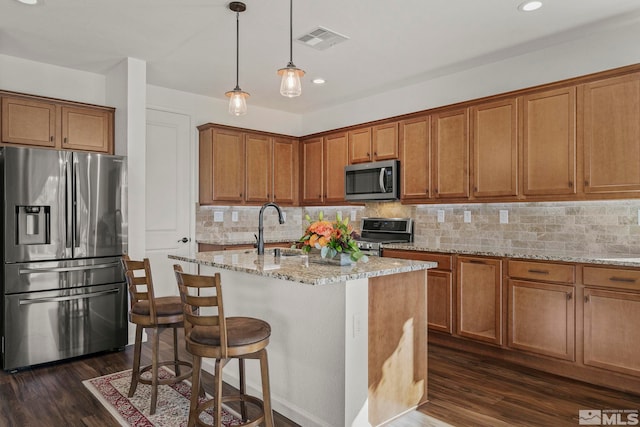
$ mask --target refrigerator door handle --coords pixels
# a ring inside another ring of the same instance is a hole
[[[79,243],[80,228],[79,223],[80,222],[77,215],[77,202],[79,198],[78,191],[77,187],[79,186],[78,176],[78,172],[76,167],[74,167],[73,172],[74,191],[73,210],[73,219],[74,227],[73,244],[74,248],[78,248],[80,246]]]
[[[65,242],[65,247],[70,248],[72,243],[73,237],[73,218],[72,214],[73,198],[73,193],[70,165],[68,161],[64,164],[65,184],[65,203],[66,207],[65,222],[66,237]]]
[[[120,262],[113,262],[111,263],[102,264],[96,265],[91,265],[72,267],[66,267],[44,268],[40,269],[36,268],[27,268],[19,270],[19,274],[30,274],[52,272],[65,272],[74,271],[91,270],[107,268],[115,267],[120,265]]]
[[[121,290],[118,288],[108,290],[77,295],[69,296],[53,297],[49,297],[30,299],[19,299],[19,305],[25,305],[42,303],[67,301],[92,298],[112,294],[117,293]]]

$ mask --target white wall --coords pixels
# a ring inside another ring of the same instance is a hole
[[[106,76],[98,74],[85,72],[37,62],[0,54],[0,89],[74,101],[100,105],[105,105],[106,93],[105,82]]]
[[[588,36],[534,51],[530,53],[431,79],[415,84],[307,114],[303,118],[302,135],[333,129],[428,109],[561,80],[632,64],[640,63],[640,50],[637,45],[640,38],[640,22],[631,21],[616,27],[592,33]]]

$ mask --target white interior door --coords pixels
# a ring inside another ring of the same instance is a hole
[[[173,271],[173,260],[167,259],[169,254],[189,256],[192,247],[190,237],[191,225],[191,170],[189,166],[190,158],[190,118],[185,115],[151,109],[147,109],[146,130],[146,249],[145,256],[150,259],[156,296],[179,295]]]

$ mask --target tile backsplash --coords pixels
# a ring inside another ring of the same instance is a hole
[[[286,224],[279,225],[276,211],[272,208],[267,208],[264,213],[265,241],[298,240],[306,226],[305,213],[315,220],[321,210],[328,219],[333,219],[339,210],[343,216],[355,217],[356,230],[362,217],[410,217],[414,219],[415,241],[421,245],[434,247],[451,244],[489,247],[505,249],[526,249],[599,253],[637,254],[640,250],[640,227],[638,223],[639,200],[614,201],[522,203],[403,205],[398,202],[368,203],[364,206],[312,207],[282,208],[286,215]],[[257,232],[260,207],[243,207],[203,206],[196,209],[196,240],[226,244],[254,242]],[[500,211],[507,211],[508,223],[500,223]],[[222,222],[214,222],[216,212],[222,216]],[[438,222],[439,211],[444,217],[444,222]],[[237,214],[237,222],[232,221],[233,211]],[[465,222],[465,210],[470,218],[470,222]]]

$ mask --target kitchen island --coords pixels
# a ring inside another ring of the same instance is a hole
[[[349,266],[326,264],[317,256],[307,256],[291,250],[283,250],[278,258],[270,249],[261,257],[253,250],[199,252],[194,258],[174,256],[170,258],[181,262],[186,271],[197,271],[201,274],[221,273],[226,316],[250,316],[270,322],[272,333],[268,348],[273,409],[304,426],[357,426],[380,425],[409,411],[427,401],[427,349],[426,270],[437,265],[432,262],[371,257],[367,263],[360,262]],[[247,367],[247,385],[253,395],[260,396],[259,368],[250,362]],[[226,382],[237,386],[237,369],[228,366],[224,373]]]

